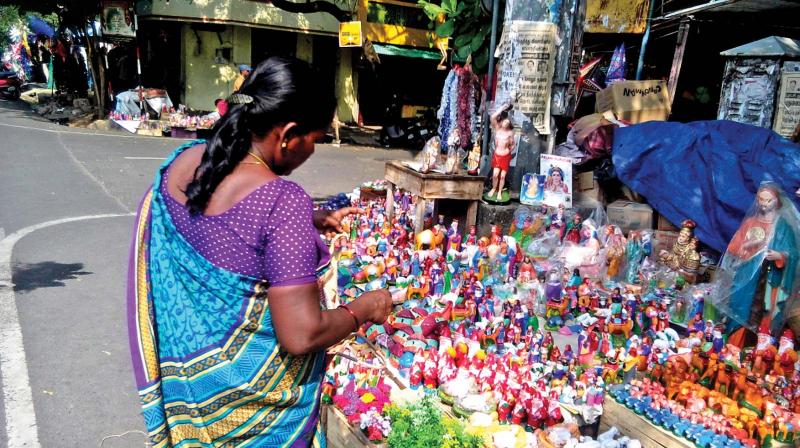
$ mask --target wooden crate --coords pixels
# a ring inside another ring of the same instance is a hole
[[[677,437],[673,433],[654,425],[645,418],[638,415],[609,397],[604,401],[603,412],[600,422],[599,433],[604,432],[613,426],[617,427],[621,434],[640,441],[643,448],[695,448],[694,444],[686,439]]]
[[[321,414],[326,431],[327,446],[330,448],[381,448],[386,446],[382,444],[378,445],[371,443],[363,433],[349,424],[344,414],[333,405],[324,405]]]

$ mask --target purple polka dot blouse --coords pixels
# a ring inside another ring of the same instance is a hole
[[[203,215],[192,217],[185,206],[172,197],[167,189],[168,169],[164,173],[161,184],[161,194],[166,198],[167,208],[179,232],[198,252],[216,266],[234,272],[269,281],[270,286],[284,286],[305,284],[315,282],[317,268],[328,262],[330,256],[327,249],[314,225],[312,216],[313,204],[307,193],[297,184],[280,178],[263,184],[223,213],[216,215]]]

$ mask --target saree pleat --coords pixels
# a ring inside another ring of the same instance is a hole
[[[151,443],[157,447],[243,447],[326,446],[318,419],[318,411],[324,356],[319,353],[302,356],[290,356],[277,342],[269,307],[267,282],[216,267],[195,250],[177,230],[168,212],[160,187],[163,172],[180,152],[198,143],[193,141],[177,149],[158,172],[153,187],[141,202],[132,243],[128,281],[128,320],[132,361],[146,426]]]

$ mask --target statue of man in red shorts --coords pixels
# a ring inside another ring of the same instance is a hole
[[[502,202],[502,194],[505,183],[505,179],[510,166],[515,145],[513,126],[509,118],[508,111],[512,108],[511,104],[506,104],[491,115],[490,119],[494,134],[495,146],[491,164],[492,168],[492,188],[486,196],[486,199],[498,202]]]

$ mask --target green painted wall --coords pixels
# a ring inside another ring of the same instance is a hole
[[[250,29],[246,27],[226,26],[224,32],[219,33],[193,30],[190,24],[185,24],[182,29],[183,45],[183,77],[185,84],[183,103],[192,109],[213,110],[215,99],[227,97],[232,91],[233,82],[238,73],[237,66],[243,63],[250,64],[251,45]],[[217,50],[230,49],[231,59],[226,62],[217,59]]]
[[[303,14],[296,14],[283,11],[267,3],[256,2],[247,0],[169,0],[151,0],[137,2],[137,12],[144,17],[205,22],[211,22],[261,26],[276,28],[299,30],[316,33],[329,34],[338,34],[338,21],[328,14],[323,13]]]

